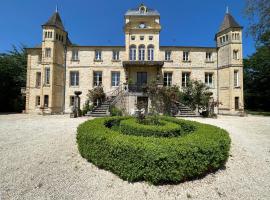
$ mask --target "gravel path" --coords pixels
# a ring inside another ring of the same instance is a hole
[[[216,125],[227,129],[230,133],[232,140],[231,154],[225,170],[221,170],[214,174],[210,174],[202,179],[183,183],[176,185],[154,186],[144,183],[129,183],[120,179],[112,173],[99,169],[79,156],[76,144],[76,127],[87,118],[71,119],[66,115],[44,116],[17,114],[11,115],[0,115],[0,199],[81,199],[107,199],[132,199],[136,200],[147,199],[172,199],[242,199],[247,200],[252,199],[270,199],[270,117],[259,117],[255,116],[243,117],[237,117],[221,116],[217,119],[204,119],[198,118],[193,120]]]

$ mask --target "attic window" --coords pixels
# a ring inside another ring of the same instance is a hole
[[[142,5],[142,7],[141,5],[139,9],[140,13],[142,13],[142,14],[146,12],[146,7]]]

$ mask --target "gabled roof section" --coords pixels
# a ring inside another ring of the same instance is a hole
[[[54,11],[54,13],[46,23],[41,26],[53,26],[63,30],[65,30],[60,16],[57,10],[55,13]]]
[[[129,9],[125,14],[125,16],[160,16],[159,12],[156,10],[151,9],[147,7],[143,4],[140,5],[140,6],[135,9]]]
[[[220,27],[219,32],[221,32],[227,29],[232,28],[241,28],[243,27],[239,25],[236,21],[231,14],[227,13],[226,14],[223,21],[222,25]]]

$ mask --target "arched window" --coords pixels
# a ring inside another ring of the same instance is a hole
[[[129,54],[130,60],[134,61],[135,59],[136,61],[136,47],[137,46],[133,45],[131,46],[130,47]]]
[[[154,46],[153,45],[149,45],[148,48],[148,59],[149,61],[153,61],[154,59]]]
[[[144,45],[140,45],[139,48],[139,60],[141,61],[145,60],[145,46]]]

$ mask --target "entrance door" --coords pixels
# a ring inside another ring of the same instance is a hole
[[[148,84],[147,83],[147,72],[137,72],[137,85],[140,86]]]

